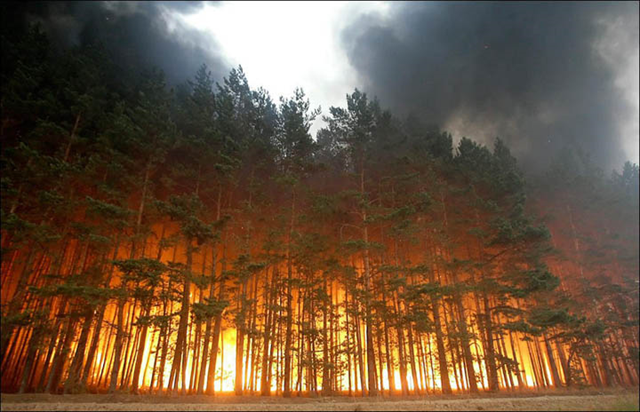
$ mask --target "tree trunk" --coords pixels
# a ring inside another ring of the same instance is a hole
[[[218,350],[221,337],[222,316],[223,311],[216,316],[213,331],[213,335],[211,343],[211,349],[209,358],[209,367],[207,375],[207,381],[206,394],[214,394],[215,390],[215,374]],[[226,263],[226,240],[223,236],[222,242],[222,253],[220,279],[220,283],[218,297],[218,301],[222,302],[225,298],[225,285]],[[219,221],[221,217],[222,195],[222,186],[220,186],[218,191],[217,214],[217,220]],[[221,378],[223,373],[223,366],[221,362]],[[221,390],[222,388],[222,378],[221,380]]]
[[[325,298],[322,303],[323,305],[322,309],[323,319],[323,363],[322,386],[322,392],[324,396],[328,396],[332,393],[331,383],[332,379],[331,377],[329,347],[330,342],[328,338],[327,323],[327,318],[329,309]],[[324,281],[323,289],[326,294],[327,286],[326,277]]]
[[[355,329],[357,349],[356,353],[358,357],[359,374],[360,376],[362,395],[364,396],[367,391],[367,385],[365,379],[365,374],[362,350],[361,329],[357,310],[354,318]],[[354,306],[357,304],[354,300]]]
[[[513,335],[513,334],[510,329],[509,334],[509,335],[511,350],[514,362],[515,362],[515,367],[514,367],[517,380],[519,389],[523,389],[524,388],[526,384],[523,379],[522,374],[520,370],[520,364],[517,357]]]
[[[399,323],[400,314],[400,310],[398,304],[396,295],[394,299],[396,314],[396,328],[398,343],[399,367],[401,385],[402,391],[402,395],[405,396],[409,394],[409,389],[407,377],[406,358],[404,339],[404,331]]]
[[[209,343],[211,338],[212,324],[212,319],[208,319],[205,329],[204,340],[202,351],[202,355],[199,378],[198,379],[197,394],[203,394],[204,390],[204,386],[205,378],[208,374],[204,372],[206,372],[207,361],[209,356]],[[216,257],[215,244],[213,250],[212,263],[212,267],[211,274],[212,280],[209,293],[210,298],[214,299],[214,284],[213,280],[216,275]]]
[[[24,393],[28,391],[29,387],[29,378],[32,372],[34,362],[38,348],[42,339],[42,326],[36,325],[33,330],[30,339],[29,344],[29,348],[27,353],[27,357],[24,370],[19,389],[19,393]]]
[[[183,284],[183,290],[177,339],[176,339],[174,359],[173,359],[171,375],[173,378],[173,383],[170,378],[170,387],[174,394],[178,387],[179,378],[181,374],[183,363],[186,365],[187,359],[186,345],[187,341],[187,332],[189,317],[190,297],[191,281],[188,273]],[[186,265],[187,271],[191,271],[192,261],[192,250],[191,241],[188,239],[186,254]],[[184,384],[182,390],[185,390]]]
[[[245,306],[243,301],[246,291],[246,280],[242,284],[240,292],[240,297],[238,303],[238,311],[239,309],[238,320],[236,326],[236,367],[235,374],[236,372],[234,387],[235,394],[239,396],[243,394],[243,364],[244,342],[245,332],[244,334],[245,323],[244,316]]]
[[[414,386],[414,391],[416,394],[420,394],[420,389],[418,381],[418,372],[416,366],[415,354],[414,341],[413,337],[411,324],[407,324],[407,332],[409,348],[409,357],[412,374],[412,378]]]
[[[145,322],[141,330],[140,334],[139,341],[133,374],[132,384],[132,393],[138,393],[138,388],[142,362],[146,343],[146,337],[149,323]],[[142,312],[141,316],[146,317],[149,313],[149,308],[146,304]]]
[[[371,291],[371,281],[368,231],[367,214],[366,208],[362,208],[361,212],[363,224],[363,240],[365,245],[364,254],[364,266],[365,288],[366,295],[365,302],[365,331],[367,362],[368,386],[369,397],[377,395],[377,388],[376,367],[373,342],[372,328],[371,309],[368,295]],[[360,180],[360,192],[363,202],[366,194],[365,192],[364,179],[365,174],[364,165],[364,154],[361,155]]]
[[[275,346],[274,337],[276,320],[275,319],[276,315],[274,310],[272,313],[271,329],[272,331],[270,335],[270,341],[269,354],[267,360],[267,368],[266,366],[267,374],[267,384],[270,392],[270,388],[272,379],[272,364],[274,357],[273,357]],[[272,297],[271,307],[275,307],[277,294],[273,292]]]
[[[214,388],[215,374],[217,358],[217,354],[220,342],[221,335],[222,313],[216,316],[212,341],[207,382],[207,394],[213,394],[215,390]],[[223,247],[223,257],[221,270],[222,276],[218,297],[218,301],[224,301],[225,293],[224,274],[226,270],[226,255]]]
[[[260,386],[261,396],[270,396],[270,385],[268,373],[269,356],[270,354],[269,349],[271,337],[271,333],[273,314],[269,307],[271,299],[270,296],[272,294],[271,287],[269,284],[269,275],[267,269],[265,283],[264,311],[265,321],[263,335],[263,347]],[[272,282],[275,282],[275,272],[272,275]]]
[[[489,303],[488,296],[485,291],[482,295],[485,313],[484,316],[485,320],[486,346],[485,351],[488,374],[489,391],[494,392],[499,390],[499,383],[496,365],[495,355],[495,351],[493,343],[493,326],[491,316],[491,309]]]
[[[84,369],[82,373],[80,385],[81,388],[86,389],[87,384],[97,350],[98,345],[100,341],[100,337],[106,304],[100,304],[97,309],[98,315],[95,328],[93,332],[93,335],[87,356]],[[106,288],[110,287],[110,282],[115,267],[112,263],[104,284]],[[120,235],[116,236],[115,246],[113,251],[112,260],[116,259],[120,243]]]
[[[292,320],[293,316],[292,309],[292,289],[291,285],[292,281],[293,263],[291,255],[291,238],[293,231],[295,215],[295,190],[292,191],[291,215],[286,253],[287,267],[287,318],[284,357],[284,386],[283,397],[291,397],[291,389],[292,349]]]
[[[348,392],[351,397],[352,391],[352,367],[351,356],[352,348],[351,350],[350,329],[349,309],[348,300],[348,291],[345,286],[345,298],[344,296],[345,314],[346,321],[345,328],[346,351],[347,359],[348,388]]]
[[[117,310],[118,311],[117,330],[114,347],[115,349],[113,367],[111,374],[110,382],[109,393],[115,393],[117,386],[117,381],[120,365],[120,361],[122,350],[122,342],[124,335],[124,311],[125,301],[124,299],[120,299]]]
[[[438,300],[434,297],[432,297],[432,301],[434,320],[434,325],[436,337],[436,345],[438,353],[438,358],[440,371],[441,385],[443,394],[451,394],[451,389],[447,364],[445,346],[443,340],[442,328],[441,324],[438,304]]]
[[[471,393],[477,393],[478,391],[477,383],[475,374],[472,353],[471,355],[469,336],[464,306],[462,302],[462,298],[458,289],[454,289],[454,294],[453,296],[456,307],[458,311],[458,322],[460,326],[462,335],[461,343],[463,351],[464,360],[466,364],[466,371],[469,387]],[[448,231],[447,203],[443,191],[440,192],[441,201],[443,208],[443,220],[445,229],[448,234]],[[451,271],[451,280],[454,286],[458,284],[457,274],[455,269]],[[450,259],[452,254],[449,247],[447,247],[447,253]]]
[[[388,310],[386,305],[387,301],[387,295],[386,293],[387,285],[384,273],[382,270],[382,291],[383,301],[385,305],[385,310],[383,322],[383,327],[385,343],[385,351],[387,367],[387,371],[389,384],[389,393],[392,394],[395,392],[395,380],[393,364],[393,358],[392,349],[390,345],[389,337],[388,316]]]
[[[75,334],[75,329],[76,319],[69,317],[68,324],[64,339],[61,341],[62,345],[58,346],[58,350],[55,357],[46,390],[50,393],[57,393],[58,388],[71,347],[72,340]]]
[[[551,345],[546,335],[543,335],[546,350],[550,368],[552,373],[553,384],[556,388],[560,388],[562,386],[561,383],[558,371],[554,357]]]
[[[88,338],[94,315],[94,311],[92,308],[87,316],[86,316],[78,342],[76,352],[70,367],[68,377],[63,388],[65,393],[75,393],[78,389],[78,383],[84,359]]]
[[[571,388],[572,384],[571,361],[575,353],[576,352],[572,349],[571,349],[569,354],[565,368],[565,378],[566,386]]]

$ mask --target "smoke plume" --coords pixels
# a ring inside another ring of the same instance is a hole
[[[169,83],[178,83],[192,77],[200,66],[205,62],[217,80],[228,73],[229,66],[219,52],[219,48],[210,35],[185,26],[175,17],[177,13],[187,14],[195,12],[203,6],[203,2],[125,2],[107,1],[105,2],[17,2],[6,9],[23,24],[36,23],[47,33],[54,44],[60,48],[66,48],[91,41],[100,41],[124,67],[130,67],[134,71],[155,66],[163,70]]]
[[[391,3],[391,14],[385,18],[371,15],[362,17],[342,32],[342,40],[351,64],[357,71],[366,91],[377,96],[382,104],[403,115],[414,114],[428,123],[453,132],[456,137],[466,136],[490,144],[496,136],[504,139],[529,171],[546,167],[550,154],[565,146],[579,146],[591,155],[592,160],[605,169],[620,168],[624,160],[637,156],[638,110],[638,3],[550,3],[456,2],[416,3]]]

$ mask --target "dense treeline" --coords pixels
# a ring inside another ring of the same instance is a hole
[[[308,131],[319,115],[300,90],[275,102],[264,89],[252,90],[240,67],[217,84],[204,66],[184,85],[168,88],[160,71],[127,71],[98,43],[57,53],[36,27],[2,39],[2,390],[59,392],[106,391],[209,393],[222,390],[289,396],[302,393],[416,394],[510,390],[527,387],[638,385],[638,166],[627,163],[621,173],[607,177],[576,152],[560,153],[554,167],[528,187],[506,145],[498,139],[491,150],[464,137],[455,147],[450,134],[423,126],[417,119],[399,120],[358,90],[347,96],[346,107],[331,107],[315,140]]]

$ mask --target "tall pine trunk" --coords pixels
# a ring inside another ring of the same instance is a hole
[[[365,247],[364,252],[364,265],[365,287],[366,294],[365,303],[365,332],[366,344],[367,364],[368,386],[368,392],[371,397],[377,395],[377,386],[376,367],[374,351],[371,307],[369,299],[369,293],[371,293],[371,274],[370,267],[369,244],[367,220],[367,211],[365,206],[362,210],[363,232],[363,239]],[[365,196],[364,177],[364,156],[362,156],[361,162],[360,185],[360,193],[363,200]]]
[[[493,332],[493,322],[491,318],[491,310],[487,293],[483,291],[482,296],[484,308],[484,326],[486,337],[486,342],[485,353],[488,376],[489,391],[495,392],[499,390],[499,384],[496,361]]]
[[[213,330],[214,329],[211,348],[207,382],[207,394],[213,394],[215,389],[214,388],[215,374],[218,350],[220,345],[221,337],[222,313],[221,313],[216,316]],[[226,271],[226,247],[223,243],[223,253],[221,265],[221,275],[220,286],[218,296],[218,301],[224,301],[225,297],[225,288],[224,275]]]
[[[122,342],[124,335],[124,314],[125,300],[121,298],[119,301],[117,309],[117,329],[115,341],[114,345],[115,351],[114,356],[113,367],[111,373],[110,384],[109,389],[109,393],[115,392],[117,385],[117,380],[119,372],[120,364],[120,360],[122,352]]]
[[[86,350],[86,346],[95,311],[92,308],[86,316],[78,342],[75,354],[70,367],[68,377],[63,388],[65,393],[72,393],[77,392],[83,363]]]
[[[67,328],[63,339],[61,339],[61,345],[59,345],[56,355],[54,359],[52,369],[50,373],[46,390],[50,393],[57,393],[58,388],[60,383],[66,362],[67,362],[69,353],[71,349],[71,344],[75,334],[76,319],[70,315],[67,322]]]
[[[451,394],[451,389],[448,370],[445,347],[443,339],[442,327],[440,318],[439,305],[438,306],[439,300],[434,297],[431,298],[433,309],[434,325],[436,337],[436,345],[438,353],[438,359],[440,371],[441,385],[443,394]]]
[[[183,282],[183,290],[181,302],[180,318],[179,322],[178,333],[175,346],[175,350],[171,373],[170,387],[173,392],[177,391],[179,379],[184,368],[181,366],[186,365],[188,352],[186,351],[187,337],[187,332],[189,317],[190,298],[191,280],[188,272]],[[192,257],[193,252],[190,239],[188,240],[186,254],[186,268],[189,273],[191,269]],[[183,384],[183,391],[185,390]]]
[[[291,397],[291,384],[292,354],[292,320],[293,316],[292,309],[292,281],[293,263],[291,255],[291,239],[293,231],[295,215],[295,189],[292,193],[291,212],[291,217],[290,221],[286,253],[287,267],[287,312],[286,331],[284,355],[284,386],[283,397]]]

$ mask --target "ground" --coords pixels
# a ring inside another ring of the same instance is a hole
[[[1,411],[26,411],[49,410],[53,411],[72,410],[102,411],[113,410],[203,411],[207,410],[236,411],[242,410],[263,411],[333,410],[338,411],[397,410],[407,411],[456,410],[537,410],[546,411],[569,410],[585,410],[594,411],[601,410],[638,411],[638,390],[615,390],[599,391],[591,389],[568,391],[515,392],[490,395],[464,395],[413,397],[386,397],[370,398],[342,396],[328,397],[295,397],[288,399],[277,397],[243,396],[222,395],[214,397],[206,396],[128,395],[112,395],[88,394],[84,395],[14,394],[1,394]]]

